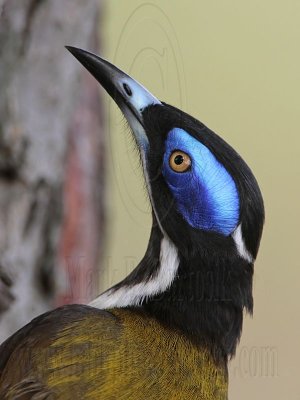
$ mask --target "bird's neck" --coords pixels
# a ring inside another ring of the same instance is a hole
[[[192,268],[186,273],[181,271],[187,266],[181,263],[179,275],[182,273],[181,277],[171,286],[169,290],[144,301],[143,305],[150,314],[155,316],[162,322],[177,329],[180,329],[183,333],[199,343],[204,343],[211,348],[212,352],[218,357],[228,357],[233,356],[241,334],[243,319],[243,310],[245,306],[240,301],[236,301],[230,294],[230,290],[224,289],[223,285],[230,285],[230,279],[225,270],[219,270],[216,274],[213,270],[202,274]]]
[[[166,290],[153,296],[144,299],[142,305],[150,313],[166,324],[180,330],[185,334],[197,341],[202,342],[209,346],[216,355],[228,357],[234,355],[237,344],[241,335],[244,309],[251,313],[253,308],[252,287],[253,265],[239,256],[233,241],[231,246],[226,246],[217,240],[214,245],[203,243],[199,244],[198,250],[191,253],[183,254],[178,250],[178,266],[175,278]],[[153,254],[146,254],[139,267],[147,270],[148,260],[153,258]],[[160,265],[160,269],[167,269],[168,265]],[[154,248],[149,245],[147,252]],[[150,242],[156,240],[152,237]],[[158,253],[154,258],[159,258]]]
[[[216,242],[214,247],[208,246],[204,242],[199,244],[198,250],[191,253],[182,254],[170,239],[162,233],[158,225],[153,225],[147,250],[144,257],[136,269],[121,282],[100,296],[91,305],[101,308],[141,307],[164,324],[180,331],[193,340],[210,348],[214,355],[218,358],[227,358],[233,355],[241,334],[243,318],[243,309],[252,312],[252,285],[253,265],[249,263],[238,255],[235,246],[223,247]]]

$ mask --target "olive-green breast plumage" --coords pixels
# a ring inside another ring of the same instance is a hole
[[[0,399],[27,399],[26,394],[36,395],[38,399],[127,399],[168,399],[189,400],[194,399],[213,400],[227,399],[227,374],[225,365],[217,365],[212,356],[207,350],[194,344],[180,333],[169,329],[154,319],[136,310],[118,309],[103,311],[85,306],[65,306],[29,324],[30,334],[18,338],[18,333],[1,346],[0,351],[8,361],[1,366],[0,385]],[[14,365],[13,372],[10,365]]]

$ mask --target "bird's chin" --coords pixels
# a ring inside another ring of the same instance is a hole
[[[124,105],[120,107],[122,112],[125,117],[132,132],[134,136],[134,137],[137,147],[141,154],[145,154],[147,152],[149,145],[148,139],[144,128],[140,119],[137,118],[134,112],[130,108],[125,105]]]

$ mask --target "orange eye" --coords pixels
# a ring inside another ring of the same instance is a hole
[[[171,155],[169,161],[170,167],[171,167],[173,171],[180,173],[186,172],[189,169],[191,165],[191,159],[190,159],[189,155],[182,151],[179,150],[175,150]]]

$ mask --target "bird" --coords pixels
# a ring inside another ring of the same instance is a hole
[[[122,399],[223,400],[228,398],[228,363],[235,353],[241,335],[244,314],[253,312],[252,286],[255,260],[258,252],[264,223],[264,203],[258,183],[250,168],[238,153],[222,138],[200,121],[181,110],[158,99],[143,86],[116,66],[95,54],[75,47],[67,46],[68,50],[93,76],[116,102],[128,122],[139,155],[152,212],[152,227],[145,255],[133,271],[124,279],[95,298],[89,305],[77,304],[63,306],[38,316],[6,340],[0,347],[0,399],[98,399],[105,400]]]

